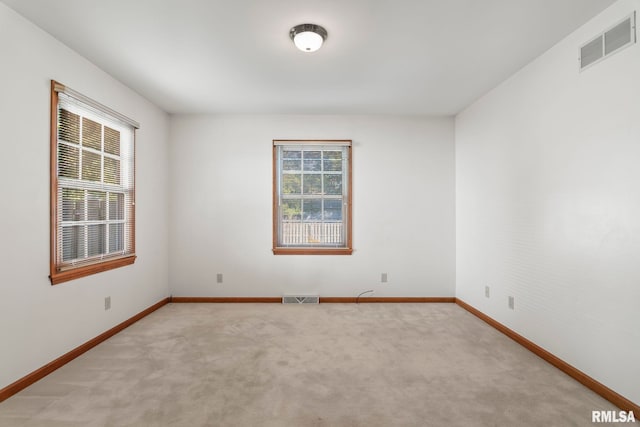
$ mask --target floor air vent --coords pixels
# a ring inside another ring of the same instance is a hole
[[[636,42],[636,27],[635,10],[633,13],[614,26],[600,34],[580,47],[579,57],[580,63],[580,71],[598,62],[623,48],[631,45]]]
[[[319,296],[315,295],[284,295],[282,301],[283,304],[319,304]]]

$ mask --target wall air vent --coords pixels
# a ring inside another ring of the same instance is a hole
[[[319,295],[284,295],[282,301],[283,304],[319,304]]]
[[[583,70],[588,67],[617,52],[626,47],[630,46],[636,42],[636,20],[635,11],[618,23],[581,46],[579,54],[580,70]]]

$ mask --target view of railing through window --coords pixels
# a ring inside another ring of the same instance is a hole
[[[344,228],[341,222],[320,223],[314,222],[310,223],[282,221],[282,244],[287,245],[326,244],[338,245],[342,244],[344,239],[343,230]]]

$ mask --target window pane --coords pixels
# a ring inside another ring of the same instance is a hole
[[[282,154],[282,169],[288,171],[298,171],[302,169],[302,151],[284,151]]]
[[[79,179],[79,150],[80,149],[63,144],[58,144],[58,176],[68,178]]]
[[[109,252],[115,252],[122,251],[124,247],[124,224],[109,224]]]
[[[116,155],[120,155],[120,132],[105,126],[104,129],[104,151],[110,154]]]
[[[304,194],[322,194],[321,175],[319,174],[304,174],[304,178],[303,191]]]
[[[104,157],[104,182],[110,184],[120,184],[120,162],[119,160],[107,157]]]
[[[321,199],[310,199],[306,200],[303,200],[303,215],[305,221],[314,221],[321,220],[322,216]]]
[[[91,221],[106,220],[106,193],[102,192],[92,191],[88,191],[88,198],[87,202],[88,206],[88,220]]]
[[[284,200],[282,203],[282,219],[288,221],[300,221],[301,217],[301,200]]]
[[[325,199],[324,204],[324,221],[342,221],[342,199]]]
[[[79,137],[80,127],[79,125],[80,121],[80,117],[76,114],[74,114],[66,110],[62,109],[59,110],[58,127],[58,138],[65,141],[76,144],[79,144],[80,139]]]
[[[105,237],[106,226],[103,224],[99,224],[97,225],[90,225],[87,227],[88,231],[88,237],[87,241],[88,255],[90,257],[106,253],[106,235]]]
[[[342,151],[324,151],[324,171],[342,171]]]
[[[301,160],[289,160],[285,159],[284,161],[283,159],[283,170],[288,171],[297,171],[301,170]]]
[[[304,151],[304,171],[320,171],[322,166],[322,159],[321,161],[322,151]]]
[[[82,142],[83,146],[92,148],[97,150],[101,150],[102,127],[100,123],[91,120],[87,118],[83,117]]]
[[[82,221],[85,219],[84,198],[84,191],[76,189],[62,188],[62,221]]]
[[[282,177],[282,190],[283,194],[301,194],[301,175],[295,174],[284,174]]]
[[[85,226],[70,226],[62,228],[62,253],[63,261],[67,261],[86,257],[85,256]]]
[[[323,174],[324,184],[324,193],[331,195],[342,195],[342,175],[336,174]]]
[[[100,155],[86,150],[82,150],[82,179],[92,181],[101,181],[101,157]]]
[[[293,150],[295,151],[289,150],[284,150],[283,153],[283,158],[286,159],[301,159],[302,155],[300,150]]]
[[[109,193],[109,220],[124,220],[124,194],[118,193]]]

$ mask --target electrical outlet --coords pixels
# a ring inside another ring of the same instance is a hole
[[[221,273],[217,273],[216,280],[216,281],[218,284],[223,283],[223,274]]]
[[[111,297],[109,296],[104,298],[104,307],[105,311],[110,309],[111,307]]]
[[[381,283],[387,283],[388,281],[388,277],[387,273],[381,273]]]
[[[487,284],[487,286],[485,286],[485,296],[486,298],[490,298],[490,288]]]
[[[514,310],[514,298],[513,296],[509,296],[508,299],[508,307],[513,310]]]

